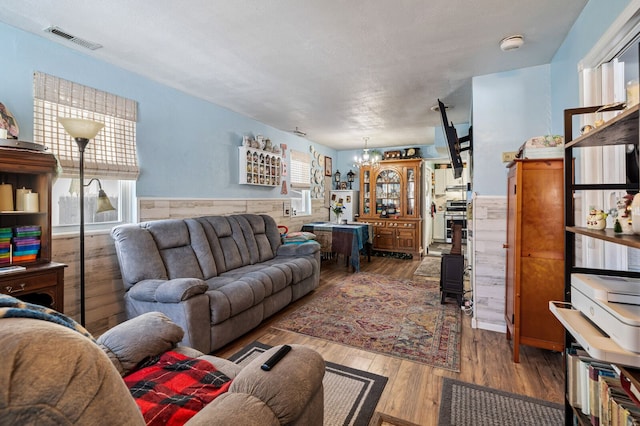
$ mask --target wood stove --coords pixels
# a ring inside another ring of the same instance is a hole
[[[441,259],[441,273],[440,280],[441,304],[445,303],[446,297],[451,295],[455,297],[459,306],[463,305],[463,297],[464,291],[463,286],[464,264],[464,256],[461,251],[462,232],[462,228],[460,224],[455,224],[453,227],[453,245],[450,254],[442,254]]]

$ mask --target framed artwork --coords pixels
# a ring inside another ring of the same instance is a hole
[[[325,157],[324,165],[325,173],[324,171],[325,176],[332,176],[332,158],[330,157]]]

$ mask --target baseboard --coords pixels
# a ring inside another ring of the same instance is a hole
[[[503,333],[506,333],[506,325],[504,324],[498,324],[479,321],[475,318],[472,318],[472,328],[474,328],[492,331]]]

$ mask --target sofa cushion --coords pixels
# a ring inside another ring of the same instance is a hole
[[[191,246],[193,249],[205,279],[218,275],[217,268],[208,237],[201,223],[194,219],[185,219],[185,222],[189,230],[191,242]]]
[[[210,299],[211,317],[211,324],[215,325],[243,312],[254,306],[259,304],[265,299],[266,293],[265,281],[261,277],[245,275],[241,277],[230,280],[226,277],[212,278],[209,282],[213,281],[212,286],[217,287],[215,290],[210,290],[206,292]],[[217,286],[217,281],[229,280],[225,285]]]
[[[277,241],[274,236],[274,229],[277,234],[277,226],[271,217],[266,215],[242,214],[244,215],[218,216],[206,216],[195,219],[200,223],[209,242],[211,252],[216,264],[216,273],[220,274],[237,268],[262,262],[273,258],[278,247],[279,235]],[[205,280],[215,275],[205,275]]]
[[[118,325],[103,333],[97,340],[98,345],[102,348],[122,376],[127,374],[146,358],[160,354],[175,347],[181,340],[184,334],[183,330],[165,315],[159,312],[148,312]],[[144,334],[144,342],[139,338]]]
[[[144,425],[143,418],[123,381],[104,352],[91,340],[77,332],[63,326],[49,322],[27,318],[6,318],[1,320],[0,345],[3,366],[0,371],[0,423],[4,425],[95,425]]]
[[[313,275],[315,262],[314,258],[310,257],[290,258],[292,257],[277,257],[265,263],[266,264],[284,271],[287,275],[291,275],[291,282],[296,284]]]
[[[144,225],[149,232],[153,237],[159,251],[167,272],[169,279],[180,278],[204,278],[195,252],[191,245],[191,241],[189,229],[184,220],[162,220],[158,221],[148,222]]]
[[[125,289],[126,291],[133,286],[137,282],[148,279],[167,279],[168,277],[164,264],[152,235],[144,229],[142,229],[137,225],[120,225],[112,229],[112,236],[116,243],[118,259]]]
[[[266,226],[264,218],[262,216],[246,214],[241,216],[240,215],[234,216],[230,219],[237,221],[241,228],[250,254],[250,264],[253,264],[266,261],[274,257],[274,253],[269,240],[266,234]]]
[[[244,265],[249,263],[249,257],[248,250],[242,237],[242,233],[236,221],[231,222],[227,216],[207,216],[195,219],[202,225],[209,242],[214,258],[218,274]],[[234,231],[234,223],[236,228]]]
[[[261,264],[250,265],[235,269],[225,273],[220,277],[227,278],[234,277],[237,279],[247,276],[260,280],[264,287],[266,297],[278,292],[292,283],[292,275],[288,268],[282,268],[278,266],[271,266],[267,263],[259,263]]]

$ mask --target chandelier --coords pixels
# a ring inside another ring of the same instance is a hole
[[[367,147],[368,142],[369,138],[364,136],[364,148],[361,156],[355,156],[354,159],[353,167],[359,168],[365,166],[369,166],[374,167],[378,166],[381,159],[381,155],[376,151],[370,151]]]

